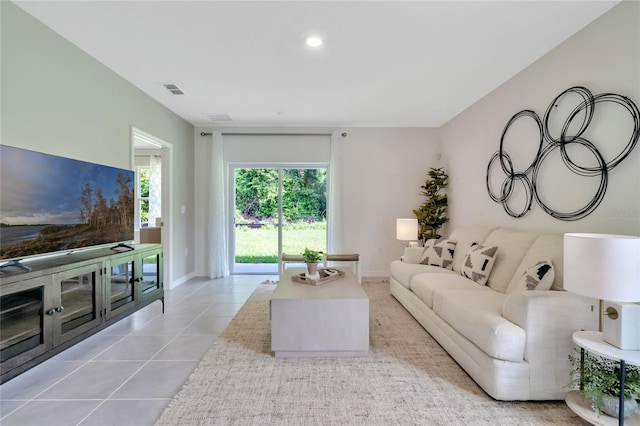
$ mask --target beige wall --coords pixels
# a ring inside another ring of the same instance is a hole
[[[594,93],[613,92],[627,96],[640,106],[640,2],[623,2],[476,103],[442,127],[442,137],[444,160],[452,182],[449,189],[451,227],[475,223],[560,233],[567,232],[595,232],[640,235],[640,148],[636,148],[627,159],[610,173],[606,195],[599,207],[586,218],[571,222],[557,220],[548,215],[534,202],[532,209],[524,218],[516,219],[506,214],[501,205],[491,201],[487,193],[485,181],[487,165],[492,154],[498,150],[502,132],[509,119],[517,112],[524,109],[533,109],[542,117],[549,103],[560,93],[570,87],[580,85],[588,88]],[[567,172],[556,151],[543,164],[540,183],[546,201],[566,211],[574,211],[590,199],[597,186],[599,179],[579,178]],[[606,158],[614,158],[629,138],[630,118],[621,119],[620,110],[598,103],[594,120],[586,137],[594,140]],[[522,170],[531,160],[535,143],[530,136],[536,132],[522,130],[523,139],[507,139],[508,151]]]
[[[411,210],[421,204],[420,187],[426,180],[428,168],[438,166],[437,156],[439,152],[439,133],[438,129],[420,128],[347,128],[338,130],[347,132],[339,159],[341,188],[339,201],[342,205],[343,219],[341,225],[345,250],[360,253],[363,276],[386,276],[391,261],[399,258],[406,243],[395,240],[395,224],[397,218],[414,217]]]
[[[1,130],[0,137],[2,144],[34,150],[122,168],[132,168],[131,126],[173,144],[173,232],[171,281],[181,280],[194,270],[193,249],[193,126],[170,111],[10,2],[2,1],[1,6]],[[186,214],[180,214],[180,205],[188,206]],[[191,255],[185,257],[185,247]]]

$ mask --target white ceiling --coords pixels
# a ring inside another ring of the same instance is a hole
[[[155,99],[194,125],[291,126],[353,126],[436,127],[443,124],[615,5],[619,1],[515,1],[499,2],[477,1],[283,1],[15,1],[19,6]],[[311,32],[325,37],[325,44],[319,49],[306,48],[302,39]],[[176,83],[186,94],[174,96],[163,87],[163,83]],[[214,122],[210,115],[230,115],[232,122]]]

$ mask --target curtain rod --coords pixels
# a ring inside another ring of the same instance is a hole
[[[227,132],[223,132],[222,135],[247,136],[331,136],[331,133],[241,133]],[[211,136],[213,132],[201,132],[199,136]]]

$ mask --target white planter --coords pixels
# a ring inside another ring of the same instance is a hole
[[[597,398],[597,407],[603,412],[613,417],[618,417],[619,413],[619,398],[616,396],[606,395],[602,395]],[[630,417],[635,414],[638,410],[638,404],[636,400],[632,398],[628,398],[630,399],[625,399],[624,406],[624,418]]]
[[[318,263],[316,262],[308,262],[307,265],[308,274],[311,276],[313,276],[317,275],[318,271]]]

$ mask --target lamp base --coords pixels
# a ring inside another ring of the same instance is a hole
[[[608,343],[622,350],[640,350],[640,305],[633,303],[612,302],[604,301],[604,312],[617,312],[617,316],[604,314],[603,331],[603,340]]]

